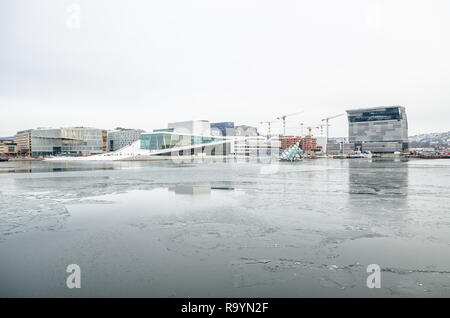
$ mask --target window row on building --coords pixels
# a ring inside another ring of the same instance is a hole
[[[389,106],[385,107],[380,107],[351,110],[347,110],[349,125],[349,142],[355,150],[359,150],[365,152],[382,153],[406,152],[409,150],[408,131],[408,125],[405,107],[400,106]]]

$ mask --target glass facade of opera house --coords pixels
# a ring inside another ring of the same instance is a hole
[[[195,149],[199,149],[202,151],[207,151],[211,154],[225,154],[229,152],[230,141],[225,138],[210,136],[199,136],[183,134],[171,133],[165,132],[167,133],[157,133],[141,134],[141,149],[158,151],[166,149],[168,150],[176,148],[193,146],[191,147],[192,153]],[[174,155],[170,151],[166,153],[161,153],[161,155]],[[213,143],[217,143],[223,142],[220,144],[216,144],[210,145]],[[180,151],[181,154],[184,151]]]

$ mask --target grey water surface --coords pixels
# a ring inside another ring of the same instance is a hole
[[[334,159],[315,159],[295,163],[219,162],[0,162],[0,297],[445,297],[450,297],[450,160],[372,161],[365,159],[340,160]],[[69,289],[66,285],[68,264],[78,264],[81,269],[81,289]],[[371,289],[366,286],[368,264],[378,264],[381,269],[381,289]]]

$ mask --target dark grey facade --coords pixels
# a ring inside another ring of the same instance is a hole
[[[258,136],[258,132],[256,127],[249,126],[245,125],[238,125],[240,126],[235,126],[234,133],[235,136]]]
[[[349,142],[354,144],[354,150],[360,150],[365,152],[369,151],[373,153],[384,153],[405,152],[409,150],[408,135],[408,123],[405,108],[401,106],[387,106],[385,107],[380,107],[361,109],[347,110],[349,125]]]
[[[211,133],[212,135],[225,136],[233,136],[234,134],[234,129],[235,127],[234,122],[219,122],[215,123],[210,123],[211,129]]]

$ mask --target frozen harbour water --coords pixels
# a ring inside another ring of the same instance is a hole
[[[192,163],[150,162],[20,162],[0,163],[0,297],[312,297],[450,297],[450,160],[383,161],[318,159],[295,163],[215,162]],[[81,268],[81,289],[66,288],[66,266],[77,263]],[[369,289],[366,285],[368,264],[378,264],[381,268],[381,289]]]

